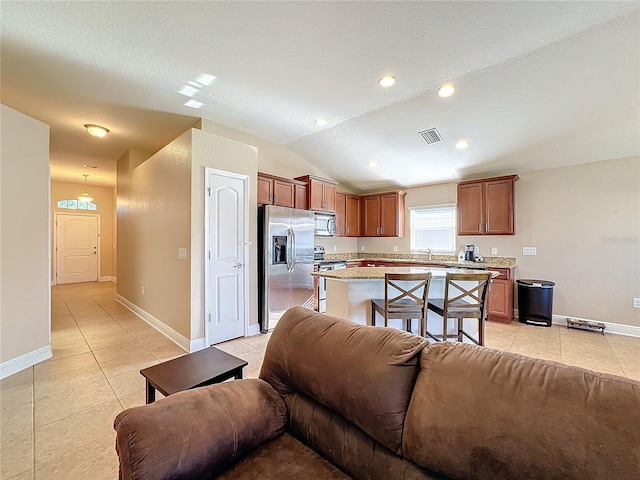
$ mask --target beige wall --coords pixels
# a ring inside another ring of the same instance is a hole
[[[204,338],[204,208],[205,166],[247,175],[249,179],[249,235],[251,243],[249,255],[249,315],[250,323],[257,323],[257,258],[256,243],[257,214],[256,201],[257,153],[255,147],[198,130],[190,130],[142,163],[130,150],[118,160],[117,234],[119,239],[118,258],[118,294],[191,341]],[[178,259],[178,248],[187,248],[187,261]]]
[[[50,183],[49,166],[49,126],[1,104],[0,206],[0,361],[4,375],[6,363],[30,354],[34,355],[32,364],[50,356],[50,298],[49,187]],[[39,357],[33,352],[40,352]],[[22,368],[29,366],[23,363]]]
[[[246,144],[254,146],[258,149],[258,171],[286,178],[292,178],[297,176],[310,175],[316,175],[325,178],[331,178],[312,164],[300,157],[296,155],[284,146],[272,142],[257,136],[219,124],[209,120],[203,119],[201,123],[201,130],[214,134]]]
[[[209,167],[249,176],[249,233],[249,282],[249,307],[248,316],[250,325],[257,324],[257,288],[257,187],[258,153],[255,148],[249,145],[203,131],[193,130],[192,175],[191,246],[192,290],[192,339],[204,338],[204,309],[205,297],[204,284],[205,280],[204,271],[204,209],[205,167]]]
[[[590,319],[640,327],[640,310],[633,308],[633,297],[640,297],[640,157],[634,157],[539,171],[522,174],[516,185],[516,236],[458,236],[458,250],[466,244],[478,244],[482,256],[489,256],[492,247],[498,248],[498,256],[515,257],[517,262],[516,277],[550,280],[555,282],[553,314]],[[456,191],[455,183],[407,189],[406,201],[407,209],[412,206],[455,203]],[[398,245],[400,253],[409,253],[410,239],[408,232],[404,239],[360,239],[357,247],[364,246],[366,252],[393,252],[393,245]],[[537,248],[537,256],[522,256],[524,246]],[[405,226],[409,232],[409,215]]]
[[[189,261],[178,259],[178,249],[190,247],[191,155],[192,131],[189,130],[147,160],[140,163],[134,152],[128,152],[118,160],[117,236],[119,241],[117,260],[118,278],[117,293],[187,339],[191,339],[190,316],[190,292],[191,274]]]
[[[55,226],[54,221],[55,213],[80,214],[94,214],[100,216],[100,276],[102,280],[108,280],[115,277],[114,269],[116,254],[116,241],[114,236],[115,220],[115,207],[114,188],[88,185],[86,190],[93,198],[93,202],[98,206],[96,211],[62,209],[57,207],[58,200],[75,199],[84,192],[84,184],[51,181],[51,201],[52,249],[55,244]],[[52,261],[52,277],[55,284],[55,265],[56,261]],[[52,259],[55,259],[55,252],[52,250]]]

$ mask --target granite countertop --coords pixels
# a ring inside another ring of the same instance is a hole
[[[427,254],[401,254],[379,253],[364,254],[350,253],[325,253],[325,259],[330,260],[363,261],[379,261],[410,264],[412,263],[429,264],[451,266],[458,266],[462,268],[511,268],[516,266],[516,259],[512,257],[484,257],[484,262],[470,262],[466,261],[460,262],[457,261],[457,256],[451,255],[432,255],[430,260]]]
[[[331,279],[350,280],[380,279],[384,280],[386,273],[418,273],[431,272],[433,277],[445,277],[447,273],[460,273],[471,274],[476,273],[480,274],[487,273],[491,273],[493,278],[500,274],[495,272],[470,271],[466,269],[430,267],[356,267],[346,269],[332,270],[312,273],[313,276]]]

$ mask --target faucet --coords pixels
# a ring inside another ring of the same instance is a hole
[[[432,260],[432,253],[430,249],[431,248],[427,248],[428,258],[428,260]]]

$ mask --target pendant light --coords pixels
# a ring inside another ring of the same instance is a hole
[[[78,201],[86,203],[89,203],[93,201],[92,197],[88,195],[87,190],[87,180],[88,174],[83,174],[84,178],[84,184],[85,188],[84,189],[84,193],[78,197]]]

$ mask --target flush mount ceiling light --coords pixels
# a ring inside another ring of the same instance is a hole
[[[373,160],[369,161],[368,161],[366,165],[371,168],[374,168],[378,166],[377,162]]]
[[[438,90],[438,96],[442,97],[443,98],[450,97],[455,91],[455,87],[450,83],[444,83]]]
[[[86,203],[89,203],[93,201],[93,199],[87,192],[87,180],[88,174],[83,174],[84,178],[84,192],[82,195],[78,196],[78,201]]]
[[[468,148],[470,144],[469,141],[465,140],[461,140],[457,142],[455,146],[457,148],[462,150]]]
[[[379,81],[380,86],[385,87],[383,88],[388,88],[396,84],[396,78],[392,75],[384,75]]]
[[[96,137],[102,137],[106,136],[109,132],[110,131],[106,128],[98,125],[92,124],[85,124],[84,126],[89,134]]]
[[[326,119],[321,117],[320,117],[314,121],[316,125],[322,126],[326,125],[328,123]]]

